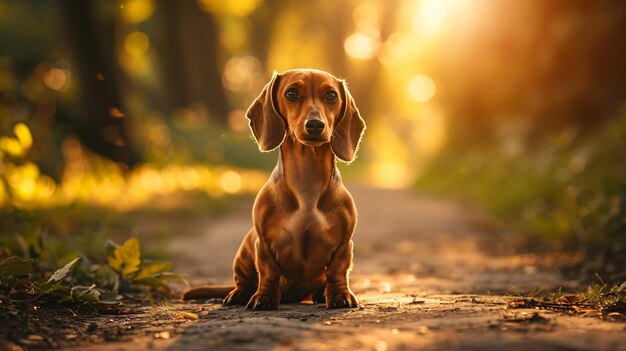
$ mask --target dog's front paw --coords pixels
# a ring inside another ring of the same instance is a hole
[[[246,305],[250,298],[251,294],[243,290],[240,290],[236,288],[236,289],[232,290],[226,297],[223,302],[223,305],[227,306],[232,305]]]
[[[338,293],[332,294],[326,293],[326,306],[328,309],[343,308],[354,308],[358,307],[358,301],[352,293],[348,291],[344,293]]]
[[[275,294],[259,293],[258,292],[252,296],[249,301],[247,305],[246,309],[258,311],[259,310],[274,310],[278,309],[279,301],[280,299],[279,294]]]
[[[325,293],[324,289],[321,289],[313,294],[312,295],[312,299],[313,303],[317,304],[318,303],[325,303],[326,301],[325,297]]]

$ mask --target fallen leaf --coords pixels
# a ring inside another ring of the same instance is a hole
[[[175,316],[175,319],[183,319],[194,320],[198,320],[199,318],[196,314],[188,312],[181,312]]]

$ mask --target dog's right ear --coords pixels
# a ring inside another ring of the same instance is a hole
[[[278,147],[282,142],[286,133],[285,123],[279,112],[276,97],[276,91],[279,85],[281,76],[275,71],[271,80],[266,85],[260,94],[251,105],[246,112],[246,116],[249,120],[249,126],[258,144],[261,151],[266,152],[270,151]]]

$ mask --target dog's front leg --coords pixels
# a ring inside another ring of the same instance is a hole
[[[255,242],[256,260],[256,266],[259,277],[259,283],[256,293],[250,299],[247,305],[247,309],[258,310],[269,310],[278,309],[280,298],[280,294],[279,283],[281,274],[279,266],[267,244],[260,238]]]
[[[358,307],[358,302],[356,298],[349,288],[348,276],[352,263],[352,241],[349,240],[338,247],[332,257],[326,271],[327,283],[325,291],[326,308],[353,308]]]

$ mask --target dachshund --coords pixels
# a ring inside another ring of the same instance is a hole
[[[279,303],[297,303],[311,298],[314,303],[325,303],[327,308],[353,308],[359,305],[349,286],[349,273],[352,267],[353,247],[352,237],[357,223],[357,211],[352,197],[344,185],[335,164],[335,158],[347,163],[354,161],[365,127],[365,123],[344,81],[326,72],[312,69],[293,69],[280,74],[275,72],[260,94],[245,113],[252,132],[261,152],[267,152],[279,148],[278,162],[269,179],[257,195],[252,211],[253,227],[246,235],[234,259],[233,268],[235,286],[203,286],[191,289],[182,296],[183,300],[225,297],[223,305],[246,305],[247,309],[258,310],[278,309]]]

